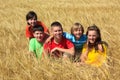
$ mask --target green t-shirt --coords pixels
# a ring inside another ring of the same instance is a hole
[[[37,58],[41,58],[42,56],[43,47],[43,43],[38,42],[36,39],[37,38],[32,38],[29,43],[29,51],[34,52]]]

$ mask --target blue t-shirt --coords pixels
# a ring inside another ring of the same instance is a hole
[[[82,50],[83,45],[86,41],[87,40],[87,36],[84,34],[81,36],[79,40],[76,40],[74,35],[64,32],[63,31],[63,36],[68,39],[72,42],[73,42],[74,46],[75,46],[75,50]]]

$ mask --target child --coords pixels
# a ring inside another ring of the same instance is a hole
[[[44,27],[44,32],[47,33],[49,33],[48,29],[44,24],[43,22],[39,21],[37,21],[37,14],[33,11],[29,11],[26,16],[27,25],[26,28],[26,36],[29,40],[34,37],[32,31],[33,26],[38,25],[42,25],[43,29]]]
[[[42,58],[42,57],[43,53],[42,55],[43,49],[43,44],[48,36],[48,35],[44,33],[44,28],[40,25],[35,25],[32,29],[34,38],[30,39],[29,46],[29,51],[34,53],[37,58]]]
[[[95,25],[88,27],[86,34],[87,36],[87,41],[85,45],[83,47],[82,54],[80,58],[81,59],[81,63],[92,64],[90,65],[96,66],[100,66],[105,62],[106,56],[106,46],[102,43],[101,38],[101,36],[99,28]]]
[[[75,57],[74,55],[75,61],[76,61],[80,60],[79,59],[80,54],[81,56],[81,51],[84,43],[85,43],[87,39],[86,35],[82,34],[84,33],[84,29],[82,25],[79,23],[74,23],[74,24],[71,28],[71,34],[64,32],[63,35],[65,37],[71,41],[71,43],[72,41],[75,47]]]
[[[74,53],[74,46],[72,42],[64,37],[63,37],[62,33],[63,35],[63,30],[62,26],[59,22],[55,21],[57,22],[53,22],[51,25],[51,32],[53,36],[53,39],[52,37],[50,42],[49,40],[49,42],[44,44],[44,49],[45,53],[51,56],[57,58],[55,57],[61,58],[59,57],[68,58],[71,54],[73,57]]]

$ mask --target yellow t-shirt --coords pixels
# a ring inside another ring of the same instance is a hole
[[[94,47],[93,49],[89,51],[87,59],[85,62],[87,64],[92,64],[90,65],[98,67],[102,65],[106,60],[107,55],[106,54],[106,47],[103,43],[102,45],[104,49],[104,52],[101,52],[97,50],[96,51]],[[86,43],[83,47],[82,53],[84,54],[85,50],[86,52],[87,47]]]

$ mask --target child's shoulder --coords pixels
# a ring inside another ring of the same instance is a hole
[[[36,38],[32,38],[31,37],[30,42],[36,41]]]
[[[82,34],[82,37],[87,38],[86,34]]]
[[[71,34],[67,32],[63,32],[63,36],[66,38],[71,40],[74,39],[74,36]]]
[[[41,21],[37,21],[37,24],[42,25],[43,25],[45,24]]]
[[[86,41],[87,39],[87,37],[84,33],[80,38],[80,40],[82,40]]]

